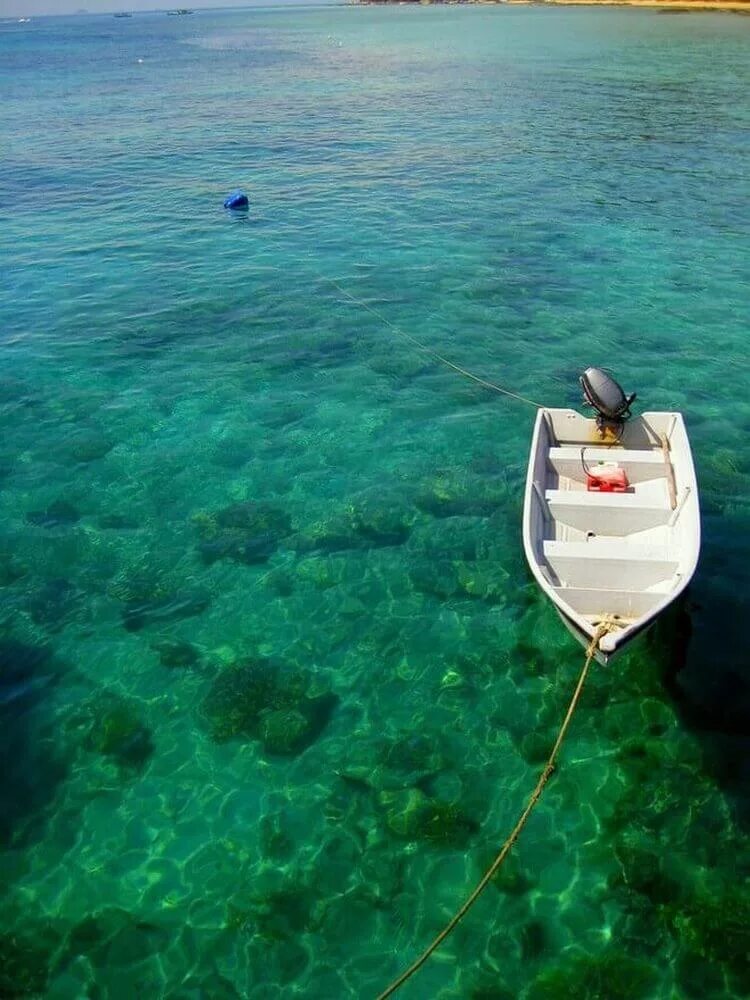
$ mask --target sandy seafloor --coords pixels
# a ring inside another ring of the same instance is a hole
[[[686,607],[618,663],[594,671],[555,776],[506,868],[451,939],[403,992],[404,998],[722,1000],[750,995],[750,688],[747,646],[750,407],[748,400],[750,21],[716,15],[662,17],[649,10],[512,8],[321,8],[4,22],[0,31],[1,240],[0,643],[0,996],[55,998],[333,998],[375,996],[438,931],[495,853],[533,787],[583,658],[532,582],[521,553],[519,508],[534,408],[487,393],[434,363],[327,279],[456,362],[546,405],[578,405],[577,373],[588,364],[607,364],[644,409],[679,408],[686,415],[701,486],[703,557]],[[223,212],[223,196],[239,185],[251,196],[245,217]]]

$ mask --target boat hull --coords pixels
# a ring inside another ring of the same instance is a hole
[[[629,631],[625,641],[620,643],[612,652],[606,652],[597,647],[594,656],[595,660],[602,665],[607,665],[631,647],[634,640],[651,629],[657,620],[653,619]],[[555,609],[562,622],[568,631],[587,652],[592,640],[592,636],[583,631],[574,619],[565,613],[566,612],[555,604]]]
[[[606,664],[651,626],[685,590],[696,568],[700,543],[700,528],[697,486],[683,417],[674,413],[648,413],[631,421],[617,440],[603,443],[595,423],[570,410],[539,410],[534,431],[524,501],[523,538],[526,558],[538,584],[554,605],[563,623],[584,648],[588,648],[600,622],[609,621],[615,626],[599,639],[595,658]],[[591,491],[591,465],[596,462],[607,471],[617,470],[625,488],[615,490]]]

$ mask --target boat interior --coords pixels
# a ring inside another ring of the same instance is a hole
[[[594,626],[605,614],[619,617],[625,626],[649,614],[679,586],[681,573],[678,521],[687,494],[681,481],[680,449],[667,448],[667,459],[660,435],[670,436],[685,426],[672,414],[645,414],[628,425],[621,441],[606,446],[592,441],[593,422],[569,411],[546,411],[545,446],[539,453],[532,483],[543,515],[543,526],[538,535],[538,564],[552,590],[573,611]],[[623,492],[591,492],[587,487],[587,474],[603,467],[598,463],[613,463],[626,474],[627,484]],[[682,494],[670,495],[670,477],[676,488],[682,485]]]

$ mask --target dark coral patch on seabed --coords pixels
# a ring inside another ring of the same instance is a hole
[[[158,655],[161,665],[171,669],[179,669],[190,668],[197,664],[200,658],[200,651],[192,644],[186,641],[177,639],[164,639],[156,642],[152,647]]]
[[[46,509],[29,512],[26,516],[27,522],[31,525],[49,529],[70,527],[78,523],[81,517],[80,511],[70,503],[62,498],[53,502]]]
[[[325,728],[339,700],[333,693],[309,694],[310,681],[303,673],[286,665],[280,661],[262,658],[251,658],[221,669],[200,707],[214,741],[221,742],[235,738],[258,739],[269,754],[295,755],[315,741]]]
[[[67,721],[67,731],[70,738],[88,752],[98,754],[111,759],[125,772],[137,773],[145,766],[154,751],[154,747],[150,730],[140,719],[137,706],[134,702],[112,692],[104,691],[87,700],[74,711]]]
[[[265,562],[276,550],[281,542],[291,531],[291,519],[283,509],[266,502],[247,501],[234,504],[215,512],[195,514],[192,519],[201,537],[198,550],[203,561],[209,565],[221,559],[227,558],[239,563],[253,565]]]

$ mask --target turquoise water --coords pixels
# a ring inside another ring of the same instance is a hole
[[[669,16],[638,10],[365,7],[45,19],[0,26],[1,219],[0,672],[0,996],[84,998],[374,997],[437,933],[494,856],[534,785],[579,671],[583,655],[531,583],[520,548],[520,498],[534,409],[479,389],[413,348],[394,326],[481,375],[548,405],[578,405],[577,372],[604,363],[650,409],[681,408],[688,422],[701,486],[703,557],[687,606],[625,658],[591,676],[555,777],[500,877],[402,996],[481,999],[724,998],[750,995],[750,682],[745,631],[750,481],[747,320],[750,309],[750,19],[721,15]],[[251,196],[246,216],[223,212],[224,195],[241,185]]]

